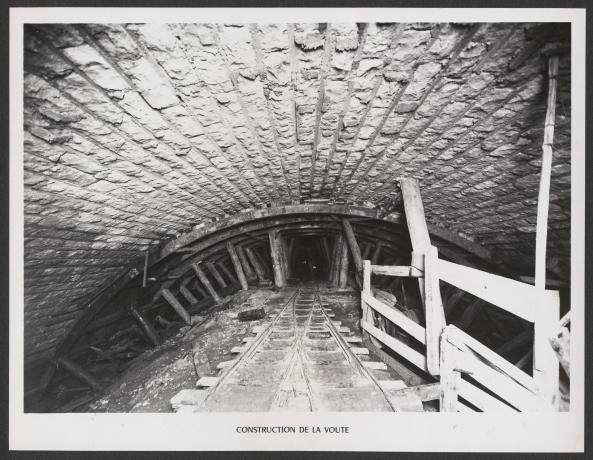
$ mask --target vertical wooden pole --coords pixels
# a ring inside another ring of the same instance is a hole
[[[278,240],[278,230],[273,230],[269,232],[270,249],[272,262],[274,278],[274,282],[277,288],[281,288],[285,286],[286,282],[284,278],[284,273],[282,267],[282,262],[280,252],[280,244]]]
[[[85,370],[79,365],[68,358],[64,357],[60,357],[57,361],[60,366],[71,374],[97,391],[102,390],[102,385],[89,373]]]
[[[557,409],[558,405],[559,372],[558,360],[549,342],[558,329],[559,311],[559,302],[545,302],[544,297],[546,278],[546,255],[550,186],[552,159],[553,154],[552,150],[554,133],[557,84],[556,80],[559,64],[559,56],[551,56],[548,62],[548,91],[547,108],[544,129],[544,139],[542,147],[542,160],[537,212],[535,270],[535,287],[542,293],[541,300],[535,310],[534,333],[533,376],[539,387],[540,395],[550,404],[553,409]]]
[[[161,294],[174,309],[179,315],[185,323],[190,324],[191,320],[189,313],[185,309],[181,304],[175,297],[168,289],[162,289]]]
[[[440,376],[440,383],[441,387],[440,398],[440,412],[456,412],[458,401],[458,387],[461,377],[459,372],[455,370],[458,367],[456,363],[456,348],[446,340],[445,334],[443,334],[441,340],[441,348],[440,367],[441,371]]]
[[[341,240],[340,257],[340,262],[339,279],[338,284],[339,288],[343,289],[347,286],[348,278],[348,268],[349,264],[348,253],[348,247],[347,242],[343,239]]]
[[[371,267],[371,262],[368,260],[364,260],[363,265],[363,285],[362,289],[363,293],[368,295],[372,295],[371,284],[371,274],[372,276]],[[363,301],[361,301],[362,313],[362,318],[365,322],[369,321],[370,317],[369,306]]]
[[[537,214],[536,239],[536,249],[535,286],[541,289],[545,289],[546,275],[546,251],[548,224],[549,198],[550,190],[550,181],[552,161],[552,150],[555,122],[555,115],[557,83],[556,79],[558,71],[559,61],[558,56],[554,56],[549,59],[548,66],[548,82],[549,80],[548,92],[547,109],[544,128],[544,141],[542,147],[542,160],[538,201]]]
[[[430,239],[425,218],[418,182],[412,178],[401,178],[400,183],[407,224],[413,249],[412,263],[417,269],[423,270],[424,256],[430,246]],[[420,277],[418,280],[420,293],[423,303],[425,298],[424,279]]]
[[[333,286],[338,287],[339,283],[340,264],[341,258],[342,244],[343,238],[341,233],[335,236],[334,241],[332,253],[332,260],[330,270],[330,282]]]
[[[425,307],[426,329],[426,347],[427,367],[430,374],[435,375],[439,375],[441,334],[445,325],[444,310],[440,292],[438,271],[437,270],[438,252],[436,247],[430,245],[425,257]]]
[[[211,284],[206,275],[201,268],[198,263],[191,264],[194,271],[202,284],[217,304],[222,300]]]
[[[288,246],[285,238],[278,234],[278,239],[280,248],[280,252],[282,263],[282,268],[283,266],[285,280],[288,280],[291,276],[291,268],[290,261],[292,260],[290,256],[290,250]],[[294,248],[294,238],[292,238],[291,242]]]
[[[241,286],[241,290],[247,290],[249,289],[246,277],[243,271],[243,269],[238,256],[235,248],[233,244],[227,241],[227,249],[239,281]]]
[[[236,251],[240,261],[243,268],[243,270],[248,280],[253,280],[256,276],[248,261],[244,251],[243,247],[239,245],[236,246]]]
[[[145,252],[144,268],[143,272],[142,285],[143,288],[146,288],[147,284],[147,275],[149,259],[149,252],[147,249]]]
[[[227,278],[228,278],[231,283],[235,283],[238,281],[237,279],[228,268],[222,261],[216,263],[216,265],[220,271],[222,271]]]
[[[560,318],[559,295],[557,291],[554,291],[556,295],[552,299],[548,296],[543,295],[545,291],[541,290],[541,299],[535,310],[534,333],[533,366],[533,377],[537,384],[540,396],[550,405],[550,409],[557,410],[559,402],[559,361],[549,341],[552,338],[556,335]]]
[[[220,287],[222,288],[226,288],[227,284],[212,262],[207,262],[206,265],[209,271],[216,280]]]
[[[257,276],[257,277],[260,282],[263,282],[265,278],[263,270],[258,260],[256,259],[254,254],[251,248],[247,247],[245,249],[246,256],[253,267]]]
[[[158,335],[149,321],[143,314],[136,309],[134,305],[130,305],[129,310],[134,319],[138,322],[145,334],[154,346],[158,346],[159,342]]]

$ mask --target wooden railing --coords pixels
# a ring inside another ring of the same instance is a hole
[[[440,259],[436,248],[432,245],[424,256],[424,272],[416,267],[372,265],[369,260],[363,263],[363,289],[361,294],[362,316],[361,327],[373,337],[417,367],[439,379],[441,386],[441,411],[474,410],[460,400],[458,396],[483,411],[532,411],[553,410],[558,402],[559,364],[549,340],[556,332],[559,322],[559,295],[557,291],[544,290],[531,285]],[[441,280],[534,324],[533,377],[529,375],[456,327],[446,325],[439,285]],[[371,284],[371,274],[407,277],[424,277],[425,321],[424,327],[396,309],[387,305],[373,295]],[[419,346],[413,347],[375,325],[375,312],[389,320],[417,342]]]

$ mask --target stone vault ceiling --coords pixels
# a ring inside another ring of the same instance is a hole
[[[275,24],[265,25],[203,24],[159,24],[39,25],[25,27],[24,125],[25,241],[25,356],[31,362],[48,356],[84,309],[84,303],[119,275],[147,249],[174,238],[195,225],[248,209],[319,199],[377,207],[389,212],[400,207],[396,179],[402,175],[419,178],[428,220],[470,238],[532,274],[537,193],[547,89],[546,54],[564,49],[560,67],[550,211],[549,255],[554,263],[568,264],[570,232],[570,81],[569,30],[560,26],[529,24]]]

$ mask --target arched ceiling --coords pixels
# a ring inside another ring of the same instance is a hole
[[[570,85],[569,26],[528,24],[415,24],[287,24],[251,25],[219,24],[161,24],[33,25],[25,27],[24,97],[25,117],[24,173],[25,189],[25,358],[36,361],[49,357],[95,295],[124,275],[150,250],[155,257],[166,255],[167,243],[202,226],[249,210],[315,201],[364,205],[384,216],[401,208],[397,177],[412,176],[419,178],[427,218],[433,225],[472,240],[515,267],[532,274],[536,205],[547,86],[546,63],[549,53],[561,53],[551,193],[549,259],[568,267],[570,235]]]

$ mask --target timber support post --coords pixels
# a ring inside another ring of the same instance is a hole
[[[274,282],[277,288],[281,288],[285,286],[286,282],[284,275],[282,264],[281,255],[280,253],[281,249],[277,230],[273,230],[269,232],[270,249],[273,269],[274,278]]]
[[[216,265],[220,271],[222,271],[227,278],[228,278],[231,283],[235,283],[238,281],[237,279],[223,262],[220,261],[216,263]]]
[[[256,258],[251,248],[247,247],[245,249],[245,253],[249,261],[253,267],[255,271],[257,277],[260,283],[264,281],[265,277],[263,269],[259,262]]]
[[[430,238],[426,222],[419,186],[417,180],[412,178],[401,178],[400,184],[404,206],[406,219],[413,251],[411,265],[424,272],[424,257],[430,246]],[[418,278],[420,294],[423,304],[425,300],[424,278]]]
[[[210,295],[214,300],[215,303],[217,304],[221,303],[222,300],[208,279],[206,275],[201,268],[198,263],[193,263],[192,268],[202,284],[206,289]]]
[[[244,271],[245,275],[248,280],[254,280],[256,277],[255,273],[248,261],[243,247],[239,245],[236,246],[236,251]]]
[[[232,243],[228,242],[226,246],[233,265],[242,290],[247,290],[249,289],[245,274],[242,267],[234,245]]]
[[[348,246],[346,242],[342,237],[341,244],[339,250],[340,255],[338,285],[339,289],[343,289],[347,286],[348,278],[348,269],[349,265],[348,250]]]
[[[161,294],[165,299],[173,308],[176,311],[186,324],[190,324],[191,320],[189,314],[181,304],[175,297],[168,289],[162,289]]]
[[[160,342],[157,334],[152,325],[149,321],[147,317],[134,307],[133,303],[129,308],[130,313],[140,326],[147,337],[154,346],[158,346]]]
[[[358,244],[354,232],[350,223],[346,218],[342,219],[342,223],[347,242],[351,252],[357,274],[360,276],[362,275],[363,267],[363,261],[359,245]]]
[[[101,391],[103,387],[90,373],[85,370],[78,364],[66,357],[63,356],[58,358],[57,362],[61,367],[75,377],[88,385],[96,391]]]
[[[535,286],[541,293],[542,300],[535,310],[534,333],[533,376],[539,386],[541,395],[552,407],[557,408],[559,401],[558,393],[559,371],[558,359],[549,342],[556,333],[560,316],[559,303],[545,302],[544,298],[546,281],[546,253],[551,171],[553,151],[552,150],[554,134],[557,84],[557,78],[559,63],[559,56],[550,56],[548,63],[548,91],[547,108],[544,129],[544,139],[542,147],[542,160],[538,200],[536,230],[535,279]]]
[[[185,282],[180,285],[179,291],[184,298],[191,304],[197,303],[199,301],[187,287]]]
[[[209,271],[216,280],[219,285],[223,289],[227,287],[227,284],[215,266],[212,262],[207,262],[206,265]]]

